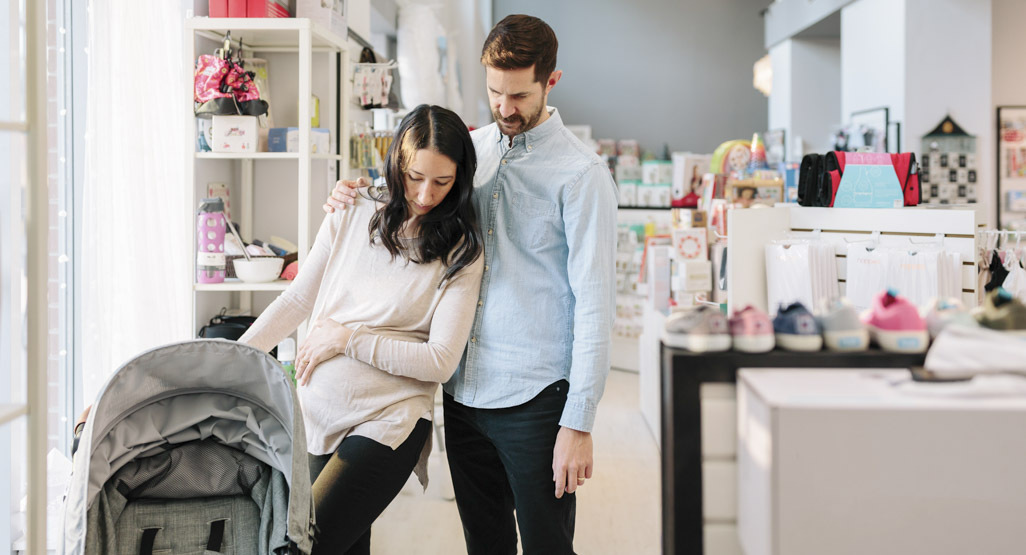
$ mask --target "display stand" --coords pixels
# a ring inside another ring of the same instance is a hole
[[[892,368],[905,369],[924,364],[925,354],[895,354],[875,350],[853,353],[818,352],[814,353],[796,353],[778,350],[763,354],[731,352],[698,354],[661,345],[661,430],[662,522],[664,554],[712,554],[741,553],[737,537],[736,406],[734,391],[737,371],[742,368]]]
[[[765,246],[772,241],[791,238],[817,238],[834,245],[841,295],[845,294],[846,257],[848,243],[867,241],[876,233],[879,246],[904,246],[934,242],[941,243],[946,251],[959,253],[962,258],[962,302],[969,307],[977,306],[976,238],[979,218],[974,208],[956,208],[938,209],[919,207],[887,209],[826,208],[787,205],[764,209],[732,210],[728,212],[727,281],[729,314],[750,304],[768,312],[765,264]]]
[[[234,183],[232,197],[239,199],[232,207],[232,218],[239,222],[239,232],[245,240],[252,240],[255,234],[253,224],[295,215],[295,224],[278,233],[295,234],[300,267],[309,251],[323,215],[320,210],[321,200],[338,177],[348,175],[349,155],[342,152],[342,145],[348,146],[349,110],[350,98],[348,40],[304,18],[196,18],[186,19],[184,45],[183,108],[190,122],[187,142],[186,175],[190,176],[193,199],[188,216],[195,223],[195,209],[204,194],[207,180]],[[197,43],[204,38],[217,44],[228,31],[233,39],[244,39],[245,50],[258,54],[295,54],[295,69],[280,65],[277,83],[289,83],[288,71],[296,71],[296,77],[289,88],[276,89],[303,101],[290,100],[277,96],[271,108],[279,118],[275,125],[298,127],[298,152],[268,152],[228,153],[196,152],[196,135],[193,111],[193,69],[198,52]],[[194,284],[193,306],[189,314],[189,327],[196,330],[223,306],[232,306],[244,314],[253,311],[253,292],[281,292],[291,283],[281,279],[267,283],[245,283],[235,279],[216,284]],[[318,93],[324,100],[321,118],[332,133],[332,152],[311,154],[311,95]],[[195,257],[186,266],[195,281]],[[295,200],[295,207],[279,205],[286,199]],[[306,327],[301,324],[298,334],[301,341]]]

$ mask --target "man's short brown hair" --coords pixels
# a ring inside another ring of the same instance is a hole
[[[526,15],[511,15],[498,22],[488,36],[483,47],[481,61],[485,66],[503,70],[525,69],[534,66],[535,70],[535,80],[544,84],[556,66],[558,43],[556,36],[551,27],[539,18]]]

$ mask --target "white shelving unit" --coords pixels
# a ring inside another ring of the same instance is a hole
[[[296,53],[295,66],[278,73],[272,68],[268,79],[280,87],[281,75],[298,70],[294,98],[299,99],[296,121],[276,119],[275,127],[299,127],[298,153],[267,152],[235,153],[196,152],[196,126],[190,124],[188,137],[187,175],[192,175],[193,202],[188,217],[192,222],[207,181],[225,181],[224,175],[237,175],[238,197],[232,196],[232,219],[239,223],[239,232],[245,240],[253,240],[254,205],[261,203],[264,183],[256,193],[255,182],[260,180],[266,164],[295,164],[295,182],[275,182],[273,189],[294,188],[296,197],[296,240],[300,267],[310,249],[316,232],[313,210],[320,210],[322,191],[316,190],[317,199],[311,199],[313,167],[323,163],[326,184],[349,173],[348,141],[350,94],[350,59],[347,37],[339,36],[305,18],[198,18],[186,19],[184,44],[183,107],[191,123],[194,119],[193,92],[193,67],[198,54],[208,51],[197,48],[201,38],[219,44],[228,31],[235,43],[242,38],[245,51],[259,55]],[[222,284],[195,284],[195,259],[187,265],[194,283],[193,307],[190,313],[190,325],[195,331],[217,312],[209,313],[211,301],[203,296],[220,295],[216,303],[229,304],[245,312],[253,311],[252,292],[279,292],[285,290],[290,282],[282,280],[269,283],[253,284],[229,278]],[[321,100],[321,127],[329,127],[332,136],[333,152],[311,154],[311,94],[317,94]],[[276,95],[270,99],[272,113],[278,118],[292,107]],[[315,77],[333,76],[327,87],[314,91]],[[306,331],[302,326],[299,331],[300,340]],[[315,70],[315,53],[319,62]]]

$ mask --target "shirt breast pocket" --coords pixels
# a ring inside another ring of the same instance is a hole
[[[556,241],[557,234],[561,221],[558,210],[555,204],[549,201],[518,192],[512,196],[514,217],[507,220],[507,229],[509,237],[518,244],[528,249],[535,250],[540,250],[550,246]]]

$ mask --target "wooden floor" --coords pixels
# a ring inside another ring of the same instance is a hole
[[[660,469],[659,454],[651,432],[643,420],[638,405],[638,374],[613,370],[609,375],[604,396],[600,404],[593,436],[595,448],[595,474],[578,493],[575,551],[582,554],[657,554],[660,549]],[[372,530],[372,552],[376,555],[409,554],[462,554],[466,551],[457,509],[451,498],[451,488],[443,454],[438,451],[437,444],[429,466],[431,482],[426,494],[413,478],[376,522]]]

